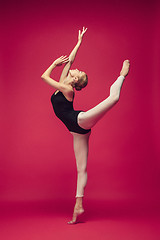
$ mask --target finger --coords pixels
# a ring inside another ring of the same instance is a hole
[[[69,57],[66,57],[62,60],[64,61],[68,61],[69,59]]]
[[[63,60],[68,60],[69,58],[70,57],[67,57],[63,58]]]
[[[61,61],[63,61],[67,59],[68,58],[65,57],[61,58]]]
[[[62,62],[64,63],[69,62],[69,59],[67,59]]]
[[[67,55],[61,57],[62,59],[67,57]]]
[[[87,28],[83,27],[83,31],[85,31],[85,29]]]
[[[63,61],[62,65],[63,64],[67,64],[69,61],[69,60],[67,61]]]
[[[69,61],[69,60],[65,60],[64,63],[70,62]]]
[[[86,27],[84,30],[84,34],[87,30],[87,29]]]

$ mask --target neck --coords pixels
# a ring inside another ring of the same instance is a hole
[[[73,87],[72,84],[73,86],[73,80],[68,77],[66,77],[63,82],[65,85],[69,85]]]

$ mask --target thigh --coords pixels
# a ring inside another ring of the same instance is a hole
[[[89,110],[85,112],[80,112],[78,115],[78,125],[82,128],[86,129],[90,129],[106,114],[108,110],[116,104],[116,103],[115,99],[111,96],[110,96],[97,105]]]

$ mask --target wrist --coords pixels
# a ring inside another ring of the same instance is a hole
[[[52,67],[55,68],[57,66],[55,62],[55,60],[52,64]]]
[[[80,45],[82,42],[82,40],[78,40],[78,43],[76,44]]]

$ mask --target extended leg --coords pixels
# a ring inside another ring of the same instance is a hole
[[[73,137],[74,145],[74,151],[76,160],[77,170],[77,181],[76,200],[76,204],[75,204],[73,216],[72,221],[71,221],[67,223],[72,224],[76,223],[76,222],[78,215],[82,214],[84,211],[82,203],[84,194],[84,190],[87,183],[87,167],[88,149],[88,144],[89,140],[90,132],[87,134],[82,134],[72,133]]]
[[[121,88],[124,80],[127,75],[128,75],[129,69],[130,64],[128,60],[125,60],[123,64],[123,66],[120,75],[117,80],[113,83],[110,89],[110,96],[103,101],[99,104],[93,108],[85,112],[80,112],[78,116],[78,122],[79,126],[85,129],[89,129],[93,127],[97,122],[98,121],[104,116],[107,111],[111,108],[118,102],[120,95]]]

